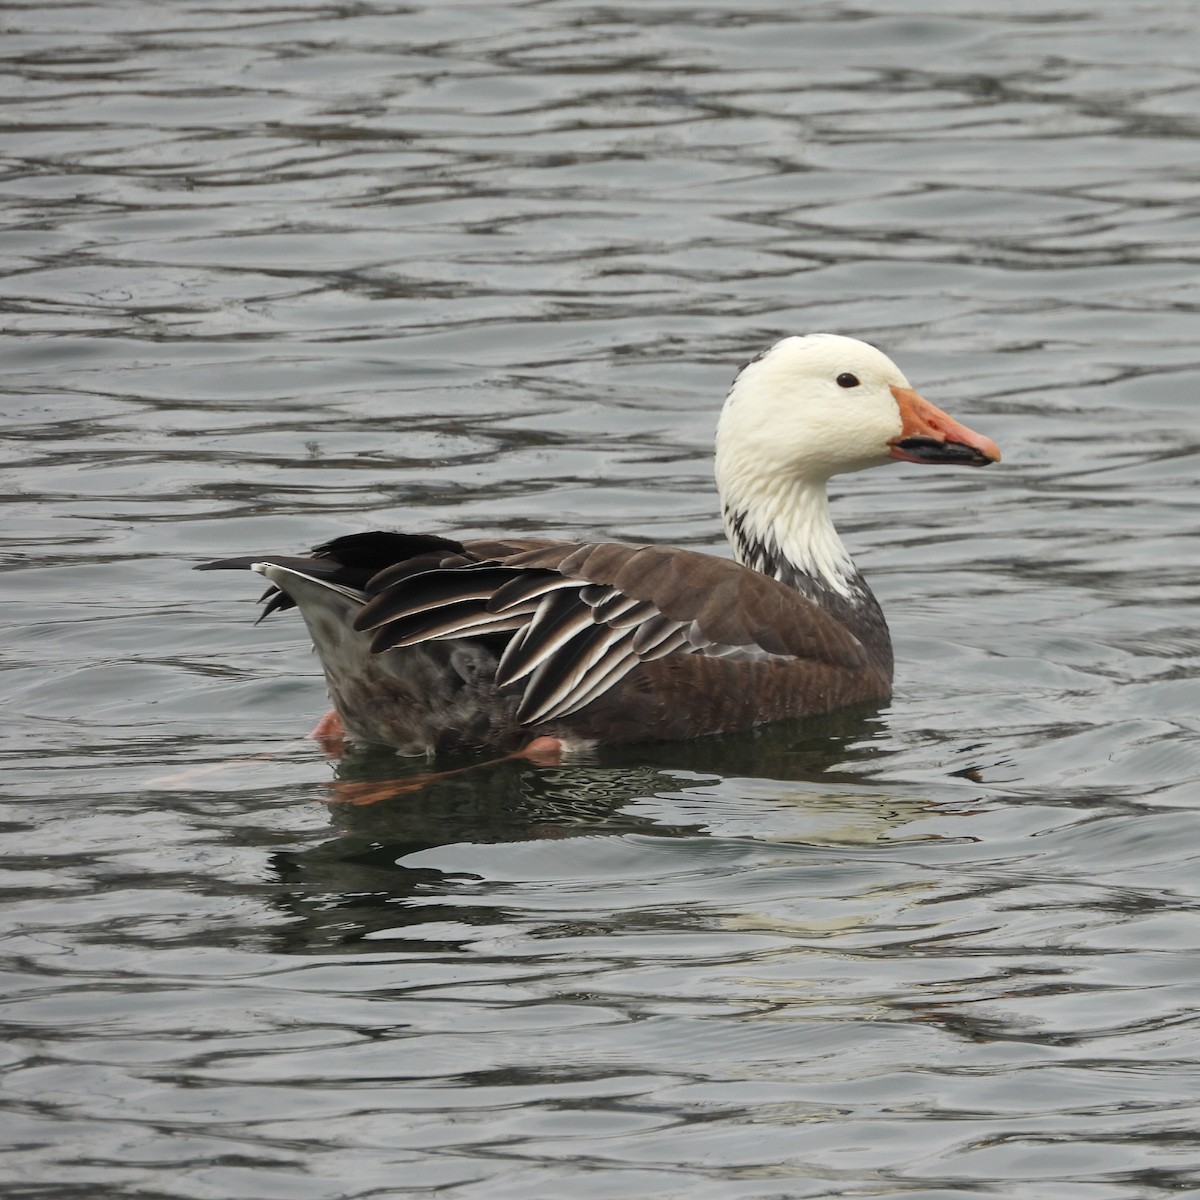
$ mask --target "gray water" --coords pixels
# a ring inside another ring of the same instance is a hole
[[[171,2],[10,4],[5,10],[0,248],[4,255],[3,869],[4,1194],[33,1198],[545,1198],[1009,1197],[1081,1200],[1200,1196],[1200,780],[1196,393],[1200,382],[1200,14],[1191,2],[698,4]],[[821,328],[880,342],[928,398],[1002,444],[1005,463],[981,473],[902,466],[840,481],[835,515],[894,627],[899,679],[889,708],[755,737],[608,754],[555,769],[503,763],[367,809],[328,804],[330,781],[386,775],[396,763],[363,752],[336,766],[301,737],[323,709],[323,687],[294,614],[254,627],[253,578],[191,575],[192,563],[226,554],[295,549],[367,527],[646,539],[722,551],[709,465],[714,417],[736,366],[779,336]]]

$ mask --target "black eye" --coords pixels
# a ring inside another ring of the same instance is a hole
[[[849,389],[860,386],[860,381],[858,377],[852,373],[846,372],[837,375],[836,382],[840,387]]]

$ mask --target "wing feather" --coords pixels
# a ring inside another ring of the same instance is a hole
[[[612,543],[561,544],[536,539],[419,545],[419,554],[376,571],[358,594],[366,601],[354,625],[372,635],[372,649],[381,652],[427,641],[509,635],[496,667],[496,685],[520,693],[518,719],[528,724],[569,716],[605,694],[639,665],[678,654],[751,661],[810,659],[836,666],[860,666],[865,655],[861,644],[829,615],[790,588],[730,561],[692,552]]]
[[[665,657],[686,646],[687,642],[686,632],[680,627],[676,626],[673,630],[638,655],[638,659],[643,662],[654,661]],[[689,647],[688,653],[695,652]]]
[[[629,651],[630,631],[594,625],[573,639],[573,644],[552,658],[544,660],[534,672],[523,694],[519,712],[522,719],[544,719],[547,712],[563,715],[580,707],[579,694],[592,689],[597,679],[610,676],[613,683],[638,664],[639,659]],[[612,673],[621,664],[625,665],[619,676]]]
[[[569,715],[581,709],[602,695],[632,671],[640,661],[628,652],[628,645],[622,642],[616,646],[588,672],[562,701],[544,709],[528,720],[549,720]]]
[[[472,628],[480,618],[489,616],[479,600],[469,599],[458,605],[440,605],[431,609],[407,612],[402,616],[372,628],[371,648],[374,653],[415,645],[428,640],[442,639],[448,636],[463,636],[457,631]]]
[[[606,589],[604,598],[595,605],[595,619],[599,622],[609,624],[617,624],[631,611],[647,605],[646,601],[627,596],[611,587]],[[641,618],[634,616],[633,623]],[[656,611],[651,604],[649,608]]]
[[[497,683],[502,687],[508,686],[532,672],[577,636],[594,625],[591,609],[579,599],[578,590],[550,593],[541,600],[520,643],[510,643],[497,668]]]
[[[417,614],[436,608],[461,605],[465,602],[486,603],[500,585],[508,579],[510,573],[492,564],[481,564],[462,568],[428,570],[402,580],[409,586],[394,585],[374,594],[355,619],[355,628],[361,631],[376,630],[392,622],[403,621]],[[367,588],[373,591],[377,583],[373,579]]]
[[[526,571],[514,572],[508,568],[508,580],[496,588],[489,601],[488,607],[495,612],[502,612],[510,607],[526,604],[529,600],[538,599],[554,590],[573,589],[580,590],[578,580],[538,571]]]
[[[631,651],[639,657],[649,654],[665,640],[680,631],[680,624],[659,614],[648,618],[638,625],[631,638]]]

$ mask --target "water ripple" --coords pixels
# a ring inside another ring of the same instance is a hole
[[[910,6],[528,3],[80,3],[6,10],[0,302],[4,308],[4,760],[5,1182],[14,1195],[386,1197],[441,1191],[451,1197],[912,1197],[1147,1198],[1195,1192],[1198,709],[1194,505],[1199,217],[1190,152],[1200,127],[1194,12],[1183,2]],[[253,602],[187,568],[219,554],[307,545],[370,524],[611,536],[720,547],[708,456],[717,405],[737,364],[783,333],[833,328],[883,342],[926,393],[1003,444],[1006,464],[987,476],[880,472],[845,482],[838,519],[890,613],[900,672],[890,707],[751,737],[607,754],[562,769],[493,766],[371,809],[328,806],[327,781],[394,775],[397,761],[363,752],[333,768],[298,738],[324,702],[294,623],[251,625]]]

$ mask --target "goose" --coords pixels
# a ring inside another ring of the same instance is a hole
[[[831,476],[896,462],[985,466],[1002,457],[993,441],[965,427],[921,397],[887,355],[859,339],[826,333],[786,337],[747,363],[736,375],[718,421],[714,472],[732,558],[658,545],[522,537],[455,540],[436,534],[375,531],[346,534],[316,547],[309,556],[252,555],[204,563],[196,569],[250,569],[269,580],[263,615],[298,607],[322,664],[333,708],[317,730],[384,745],[408,755],[490,751],[510,755],[529,745],[567,749],[605,744],[689,739],[891,699],[893,652],[884,613],[833,527],[826,488]]]

